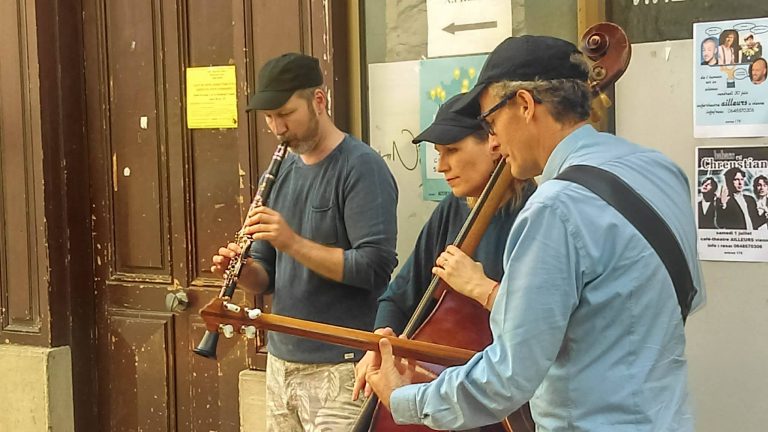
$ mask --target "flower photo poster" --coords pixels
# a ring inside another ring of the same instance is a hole
[[[698,138],[725,137],[749,137],[768,136],[768,65],[766,61],[764,47],[768,40],[768,17],[747,19],[697,23],[693,24],[694,120],[694,136]]]
[[[768,146],[747,146],[743,147],[696,147],[696,174],[698,193],[696,199],[696,214],[699,260],[731,261],[768,262]]]

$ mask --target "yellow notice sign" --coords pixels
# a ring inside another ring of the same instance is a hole
[[[237,108],[235,65],[227,66],[195,67],[186,69],[186,81],[187,125],[189,129],[212,128],[236,128],[238,124]]]

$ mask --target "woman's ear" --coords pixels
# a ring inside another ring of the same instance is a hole
[[[500,145],[497,140],[495,136],[490,136],[489,134],[487,141],[487,145],[489,153],[495,158],[500,158],[501,156]]]
[[[488,149],[491,156],[494,162],[494,164],[498,163],[498,162],[502,157],[500,150],[500,145],[492,146],[489,145]]]

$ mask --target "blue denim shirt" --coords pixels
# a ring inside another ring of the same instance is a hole
[[[490,317],[494,342],[465,365],[447,369],[434,382],[398,388],[391,396],[391,409],[397,423],[422,423],[434,429],[463,429],[495,423],[529,400],[539,431],[655,431],[693,431],[693,420],[688,404],[684,327],[672,282],[658,256],[636,229],[609,205],[581,186],[552,178],[569,165],[586,164],[608,169],[626,181],[660,213],[680,241],[699,293],[693,305],[699,305],[704,297],[696,251],[696,235],[688,181],[681,169],[663,155],[611,135],[596,132],[591,126],[582,126],[559,143],[546,164],[539,187],[519,215],[509,235],[504,257],[506,270]]]

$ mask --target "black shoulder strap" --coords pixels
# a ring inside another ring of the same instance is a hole
[[[697,291],[693,283],[689,267],[684,254],[677,239],[667,224],[649,203],[634,190],[615,174],[597,167],[585,165],[573,165],[562,171],[555,179],[569,181],[579,184],[588,189],[600,197],[625,217],[643,236],[657,253],[667,270],[673,282],[684,323],[689,313],[693,299]]]

